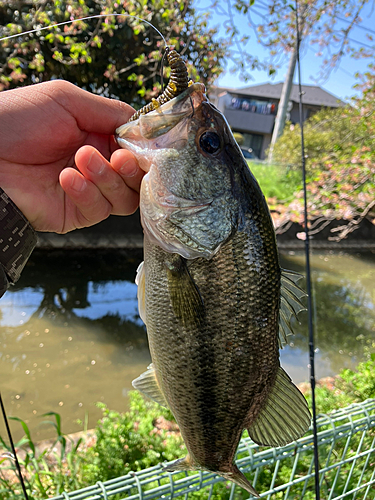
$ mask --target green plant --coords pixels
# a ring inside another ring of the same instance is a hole
[[[375,95],[375,66],[369,66],[370,71],[361,76],[362,83],[356,86],[363,92],[357,97],[352,99],[351,104],[334,110],[322,109],[304,123],[304,135],[307,175],[308,205],[309,218],[315,234],[325,228],[329,222],[338,219],[348,222],[335,231],[331,239],[338,240],[342,239],[357,228],[363,218],[374,224],[375,218],[375,115],[374,111]],[[273,160],[294,169],[301,168],[300,125],[288,125],[275,146]],[[274,207],[273,218],[276,226],[281,230],[292,222],[303,224],[303,193],[300,188],[295,194],[294,199]],[[278,201],[282,199],[277,195]]]
[[[227,51],[228,40],[214,40],[217,30],[208,26],[207,15],[196,13],[192,0],[152,0],[148,1],[128,0],[124,3],[113,0],[47,0],[39,1],[19,0],[15,2],[0,0],[0,11],[1,35],[6,36],[92,15],[105,14],[109,17],[87,19],[51,29],[31,33],[27,36],[12,38],[0,42],[0,91],[55,78],[67,80],[89,91],[111,97],[115,97],[139,107],[158,95],[161,89],[159,73],[163,45],[153,28],[136,18],[128,18],[129,14],[148,21],[165,36],[169,44],[188,59],[191,78],[210,86],[223,70],[222,63]],[[124,16],[110,16],[113,12]],[[166,78],[171,69],[166,67]]]
[[[160,463],[184,456],[186,452],[181,435],[170,411],[144,399],[138,392],[133,391],[129,393],[130,399],[130,408],[128,412],[122,413],[108,409],[104,404],[98,404],[104,413],[96,428],[96,442],[93,448],[88,450],[84,467],[84,474],[90,484],[98,480],[104,481],[125,474],[130,471],[137,471]]]
[[[292,201],[294,192],[300,190],[302,182],[301,173],[284,165],[280,165],[263,163],[259,163],[249,160],[248,163],[251,171],[257,180],[271,208],[277,202]]]
[[[333,388],[318,385],[315,391],[316,401],[316,405],[318,413],[328,413],[333,410],[345,407],[353,403],[364,401],[370,398],[375,398],[375,352],[369,353],[369,359],[360,363],[355,370],[343,369],[335,379]],[[305,395],[311,407],[311,394],[309,390]]]
[[[53,412],[46,414],[55,418],[47,423],[56,429],[56,440],[46,449],[41,451],[33,441],[26,423],[14,417],[23,427],[25,435],[15,446],[25,451],[19,455],[30,500],[41,500],[64,491],[70,491],[123,475],[131,471],[137,471],[184,456],[186,452],[181,435],[170,411],[144,399],[138,392],[133,391],[129,393],[130,406],[129,411],[122,413],[108,409],[105,404],[99,404],[103,414],[95,429],[96,439],[94,446],[85,450],[80,449],[83,437],[76,442],[62,433],[60,416]],[[318,385],[316,391],[317,413],[326,413],[375,396],[375,354],[369,351],[367,360],[359,364],[356,370],[345,369],[336,377],[334,388]],[[6,500],[22,500],[22,496],[14,465],[9,459],[11,450],[0,436],[0,444],[7,451],[7,455],[0,459],[0,498]],[[277,464],[273,463],[263,467],[258,477],[256,488],[261,493],[269,489]],[[350,449],[346,450],[347,457],[354,456],[360,443],[364,450],[370,447],[374,436],[372,431],[363,436],[359,433],[352,436]],[[275,486],[287,483],[290,479],[294,464],[294,456],[284,460],[277,472]],[[216,483],[211,493],[211,500],[228,500],[231,495],[231,483]],[[311,456],[302,454],[299,458],[297,468],[293,474],[302,477],[310,474]],[[336,473],[334,468],[325,475],[322,491],[327,497]],[[331,444],[319,448],[321,464],[328,460],[332,453]],[[189,493],[189,498],[196,500],[207,498],[207,488]],[[346,438],[335,444],[335,454],[338,458],[344,453]],[[313,481],[311,476],[304,500],[314,500]],[[236,487],[233,500],[243,500],[249,496],[244,490]],[[359,479],[361,468],[352,472],[350,484],[354,487]],[[346,478],[345,473],[336,486],[338,492],[343,490]],[[304,487],[303,483],[294,486],[293,495],[299,495]],[[364,472],[363,481],[371,475],[371,467]],[[283,492],[273,494],[273,498],[283,498]],[[151,488],[157,486],[154,481],[146,487]],[[307,394],[307,399],[311,402],[311,395]],[[158,480],[164,482],[170,479]]]
[[[79,488],[82,483],[81,469],[84,458],[78,451],[82,438],[76,442],[71,438],[62,433],[60,415],[54,412],[48,412],[44,416],[54,416],[54,421],[44,422],[56,428],[56,440],[43,450],[39,450],[37,445],[33,440],[28,427],[24,421],[16,417],[8,417],[20,423],[25,433],[24,437],[15,444],[16,449],[22,449],[18,456],[29,500],[38,500],[48,498],[53,495],[57,495],[63,491]],[[13,460],[11,448],[0,435],[0,444],[6,453],[0,460],[0,496],[2,500],[24,499],[21,489]]]

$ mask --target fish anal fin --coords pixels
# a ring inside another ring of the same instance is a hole
[[[303,436],[310,426],[311,418],[307,403],[304,397],[297,387],[293,384],[290,378],[283,369],[279,367],[274,385],[268,397],[265,405],[255,419],[246,426],[252,440],[259,445],[268,446],[283,446]]]
[[[133,387],[154,401],[163,406],[168,408],[168,404],[159,386],[156,376],[155,370],[153,364],[150,364],[146,372],[143,373],[137,378],[132,382]]]
[[[194,325],[200,325],[203,321],[205,312],[202,298],[198,289],[194,281],[189,272],[187,265],[186,260],[177,254],[172,254],[166,263],[168,284],[168,289],[173,310],[176,316],[183,326],[188,327]]]

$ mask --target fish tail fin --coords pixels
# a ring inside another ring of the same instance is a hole
[[[233,482],[237,485],[244,489],[252,495],[257,498],[259,498],[259,495],[245,476],[238,468],[235,464],[231,464],[229,468],[225,471],[210,471],[219,475],[225,479]],[[194,461],[189,454],[185,458],[179,459],[163,468],[163,471],[170,472],[180,471],[193,470],[201,469]]]
[[[227,480],[233,481],[237,485],[244,489],[248,492],[253,496],[257,498],[260,498],[258,493],[245,476],[238,468],[235,464],[232,464],[230,472],[216,472]]]

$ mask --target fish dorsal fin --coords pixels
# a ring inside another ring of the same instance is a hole
[[[311,421],[311,417],[306,400],[300,391],[292,382],[290,378],[283,369],[279,367],[274,385],[264,407],[254,421],[249,425],[248,430],[251,439],[257,444],[265,446],[283,446],[303,436],[308,429]]]
[[[147,369],[147,371],[143,373],[137,378],[132,382],[133,387],[141,392],[148,397],[162,406],[169,407],[162,392],[159,386],[156,376],[155,370],[153,364],[150,364]]]
[[[174,313],[183,326],[187,327],[200,325],[203,321],[205,312],[202,298],[198,289],[194,281],[189,272],[187,265],[186,260],[177,254],[172,254],[166,262],[168,287],[170,298]]]
[[[292,335],[293,333],[291,322],[292,317],[298,318],[299,311],[300,312],[307,309],[301,301],[302,298],[307,296],[306,292],[296,284],[303,277],[301,274],[288,270],[282,270],[281,275],[281,294],[280,303],[279,326],[279,345],[282,349],[283,344],[287,343],[287,336]]]
[[[144,323],[146,324],[146,319],[145,296],[145,279],[144,262],[141,262],[137,269],[137,273],[136,275],[135,282],[138,287],[137,294],[139,315]]]

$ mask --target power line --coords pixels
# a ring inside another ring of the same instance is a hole
[[[368,28],[357,23],[353,23],[353,27],[354,26],[367,32],[371,32],[369,33],[375,34],[375,31]],[[345,22],[349,24],[352,22],[344,18],[338,17],[340,16],[335,16],[335,18],[343,22]]]

